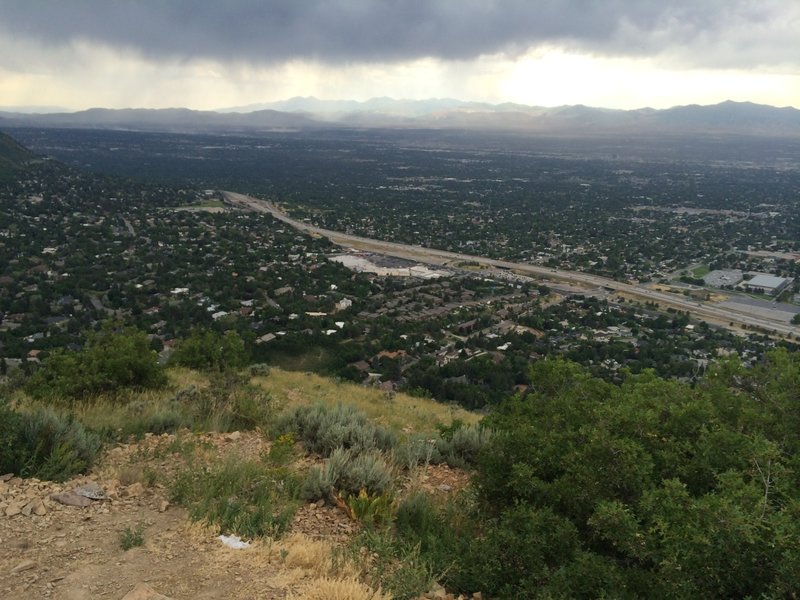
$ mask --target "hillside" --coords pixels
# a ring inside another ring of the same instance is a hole
[[[0,540],[13,540],[14,551],[0,555],[0,589],[15,598],[62,598],[77,600],[99,597],[123,598],[128,591],[145,587],[172,599],[197,598],[208,599],[295,598],[383,600],[391,596],[377,591],[379,580],[368,577],[368,562],[346,555],[362,527],[348,505],[321,499],[301,500],[294,494],[273,493],[258,500],[271,510],[286,510],[288,521],[268,537],[255,533],[255,521],[226,518],[201,502],[226,501],[226,493],[216,489],[203,499],[205,488],[187,491],[203,473],[218,473],[235,482],[243,466],[248,476],[241,481],[249,489],[260,473],[296,487],[311,470],[325,464],[321,456],[306,452],[301,441],[288,443],[274,432],[284,415],[319,402],[333,410],[341,404],[357,406],[401,440],[422,432],[436,438],[435,423],[452,424],[453,417],[477,423],[477,415],[401,394],[390,398],[379,390],[276,369],[253,378],[207,374],[176,368],[169,371],[165,389],[93,397],[68,412],[90,431],[103,432],[105,447],[89,471],[58,482],[7,475],[0,479]],[[466,485],[468,476],[465,471],[427,462],[409,470],[398,465],[392,468],[392,488],[397,500],[420,491],[443,498]],[[255,397],[264,409],[258,428],[233,429],[224,402],[241,400]],[[167,416],[176,406],[176,398],[210,406],[207,422],[188,421],[190,410],[183,411],[184,429]],[[221,533],[238,533],[252,545],[243,551],[229,548],[216,537]],[[18,392],[14,400],[24,414],[38,413],[42,406]],[[0,443],[9,432],[0,426]],[[4,462],[5,446],[0,446],[0,463]],[[430,584],[415,585],[422,593]]]
[[[120,598],[142,581],[169,598],[296,598],[326,600],[454,598],[545,598],[644,597],[796,597],[798,471],[800,452],[795,392],[800,366],[797,354],[781,350],[748,368],[733,359],[712,369],[694,385],[660,378],[650,371],[609,384],[569,361],[543,358],[529,366],[534,390],[505,400],[476,426],[455,418],[478,419],[422,400],[254,364],[248,371],[169,369],[151,390],[137,391],[128,384],[108,393],[81,397],[42,393],[40,377],[35,400],[18,387],[3,390],[14,402],[0,405],[0,473],[0,539],[9,540],[16,552],[0,555],[0,588],[14,598]],[[230,550],[218,534],[239,536],[249,547]]]
[[[0,182],[9,180],[13,177],[15,172],[23,168],[26,162],[33,158],[34,154],[11,137],[1,132],[0,133]]]

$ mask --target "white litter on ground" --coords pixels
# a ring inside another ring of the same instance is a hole
[[[235,549],[244,549],[250,547],[250,543],[242,540],[242,539],[235,535],[227,536],[221,535],[217,538],[225,545],[230,548]]]

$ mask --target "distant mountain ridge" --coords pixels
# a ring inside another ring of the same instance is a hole
[[[109,109],[95,108],[78,112],[37,114],[0,112],[0,125],[69,128],[111,128],[150,131],[201,132],[240,132],[265,130],[342,127],[395,127],[503,130],[548,134],[599,134],[720,133],[789,136],[800,135],[800,110],[790,107],[779,108],[747,102],[728,101],[713,105],[690,105],[658,110],[650,108],[630,110],[596,108],[581,105],[542,107],[510,103],[496,104],[463,101],[447,98],[435,98],[424,100],[399,100],[383,97],[360,102],[349,100],[328,101],[309,97],[296,97],[288,100],[212,111],[199,111],[182,108],[158,109]]]

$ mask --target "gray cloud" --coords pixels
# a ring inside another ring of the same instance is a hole
[[[130,0],[0,0],[0,31],[54,46],[81,39],[134,50],[150,58],[190,59],[199,57],[259,64],[277,63],[292,59],[311,59],[333,64],[348,62],[391,62],[427,57],[468,60],[482,54],[503,53],[513,54],[541,44],[555,44],[605,55],[662,56],[694,66],[800,65],[800,2],[776,0]]]

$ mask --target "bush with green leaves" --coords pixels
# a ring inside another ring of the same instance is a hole
[[[221,334],[215,331],[203,328],[195,328],[187,338],[179,340],[170,359],[171,364],[177,365],[204,371],[223,371],[239,369],[245,366],[250,358],[245,346],[244,342],[237,332],[230,330]]]
[[[190,468],[179,475],[172,487],[172,499],[187,507],[190,518],[218,526],[223,534],[234,534],[247,538],[264,537],[278,537],[286,531],[298,506],[299,485],[295,476],[285,468],[271,468],[259,462],[233,457],[209,469]]]
[[[430,563],[422,554],[419,547],[406,544],[386,528],[363,528],[352,540],[349,550],[354,563],[362,565],[362,578],[375,588],[380,588],[390,593],[392,598],[399,600],[410,600],[422,597],[431,588],[433,583],[441,576],[441,572],[434,571]],[[371,559],[364,560],[364,550]]]
[[[339,448],[334,450],[324,464],[315,466],[310,469],[301,489],[301,496],[307,500],[326,499],[330,500],[336,491],[346,497],[350,495],[357,495],[364,489],[370,496],[379,496],[390,492],[393,480],[392,469],[382,454],[375,450],[357,453],[352,449]]]
[[[301,406],[282,418],[278,425],[279,433],[293,432],[308,451],[327,457],[337,448],[352,449],[357,453],[372,450],[389,451],[395,446],[396,438],[390,430],[373,424],[363,412],[352,406],[340,404],[332,408],[320,403],[309,406]]]
[[[40,400],[75,402],[102,393],[112,392],[125,388],[145,389],[162,387],[166,382],[166,377],[158,362],[157,354],[150,348],[150,343],[146,334],[132,327],[118,328],[112,325],[105,325],[101,331],[89,334],[86,344],[81,351],[55,350],[45,359],[40,368],[35,371],[25,385],[25,391],[33,397]]]
[[[644,598],[780,598],[800,595],[796,574],[800,564],[800,402],[800,355],[778,350],[768,355],[763,363],[747,369],[732,361],[713,368],[696,386],[661,379],[651,372],[627,376],[621,385],[613,385],[592,377],[577,365],[560,360],[541,360],[531,368],[532,394],[505,402],[486,419],[495,432],[479,459],[477,477],[478,504],[472,515],[478,539],[463,538],[458,547],[458,563],[447,573],[448,581],[456,591],[482,591],[489,596],[504,598]]]
[[[86,431],[80,423],[49,408],[38,407],[30,412],[17,412],[6,406],[0,406],[0,469],[3,473],[12,472],[24,477],[34,477],[45,480],[64,481],[87,470],[92,466],[101,446],[100,438],[96,434]]]
[[[380,495],[370,494],[363,487],[357,495],[350,494],[347,498],[347,506],[353,518],[367,528],[372,528],[385,527],[391,524],[394,518],[394,510],[395,508],[393,494],[386,492]]]

